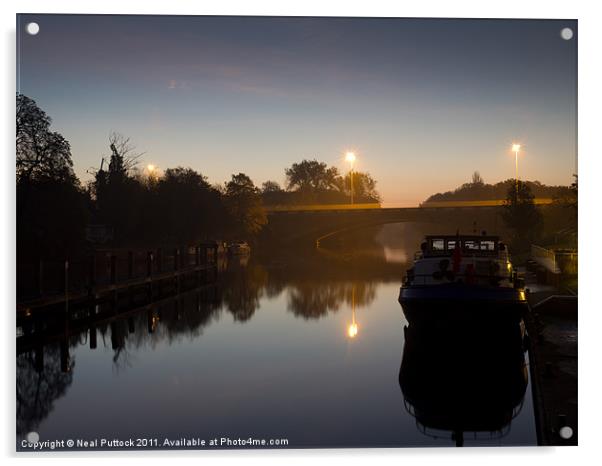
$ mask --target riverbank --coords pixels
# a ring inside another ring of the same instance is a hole
[[[535,414],[539,445],[578,445],[577,362],[577,297],[568,290],[561,290],[553,286],[539,284],[535,273],[525,272],[525,282],[530,291],[528,298],[530,311],[525,320],[530,339],[529,356]]]

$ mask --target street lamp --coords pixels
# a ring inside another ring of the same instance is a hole
[[[354,163],[356,159],[355,153],[351,152],[347,152],[346,155],[345,160],[350,163],[350,191],[351,195],[350,196],[351,204],[355,203],[354,202],[354,198],[353,179],[353,173]]]
[[[521,146],[522,145],[514,143],[512,146],[512,150],[515,154],[515,180],[516,188],[517,200],[518,198],[518,156]]]

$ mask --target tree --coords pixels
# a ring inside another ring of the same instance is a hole
[[[571,193],[573,196],[572,202],[570,204],[574,211],[575,217],[577,216],[578,208],[578,175],[574,173],[574,182],[570,185],[570,189]]]
[[[156,230],[161,232],[161,239],[165,241],[190,242],[208,238],[218,233],[223,223],[223,208],[220,193],[212,188],[205,177],[191,168],[178,167],[165,170],[164,175],[156,182],[154,207],[148,214],[149,218],[146,223],[151,223],[152,219],[156,219]]]
[[[225,186],[225,196],[226,204],[234,229],[238,234],[249,235],[256,235],[267,223],[267,218],[265,210],[263,207],[259,190],[255,186],[252,180],[246,174],[240,173],[232,176],[231,180]]]
[[[472,185],[484,185],[484,181],[479,172],[477,171],[475,171],[472,176]]]
[[[60,134],[50,130],[51,118],[28,97],[17,93],[16,134],[17,221],[17,251],[18,263],[32,262],[40,258],[64,258],[81,249],[84,241],[84,231],[87,218],[87,199],[73,171],[69,142]]]
[[[262,184],[262,191],[261,189],[262,194],[278,192],[282,192],[282,189],[278,183],[274,181],[267,181]]]
[[[109,145],[111,152],[107,169],[104,168],[104,158],[100,168],[96,171],[93,186],[93,193],[96,209],[94,222],[113,227],[115,242],[121,244],[148,235],[142,224],[142,215],[145,195],[147,191],[146,187],[134,177],[134,168],[141,153],[136,153],[134,148],[129,139],[118,133],[112,133],[109,137]]]
[[[278,183],[273,181],[267,181],[262,184],[261,194],[264,205],[276,205],[289,204],[291,197],[291,193],[286,191],[282,189]]]
[[[370,174],[363,172],[353,171],[353,189],[355,202],[360,203],[376,203],[380,202],[380,195],[376,189],[376,181],[372,178]],[[351,187],[350,183],[351,179],[351,175],[349,172],[344,179],[344,186],[346,191],[350,192]]]
[[[294,163],[291,167],[286,169],[285,172],[287,179],[287,189],[291,190],[310,191],[314,192],[338,188],[337,179],[339,176],[338,170],[334,167],[328,168],[326,163],[322,163],[315,160],[304,160],[299,163]]]
[[[502,217],[507,226],[514,231],[513,243],[521,249],[526,247],[540,235],[543,225],[543,217],[540,211],[534,203],[534,197],[528,185],[519,181],[516,184],[508,189],[506,202],[503,207]]]
[[[44,111],[39,108],[34,100],[22,94],[17,93],[16,111],[16,173],[18,181],[49,179],[59,181],[68,181],[75,184],[75,176],[72,169],[73,165],[69,143],[61,134],[49,130],[52,120]]]

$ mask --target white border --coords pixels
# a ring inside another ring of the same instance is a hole
[[[227,3],[213,1],[195,2],[182,0],[131,2],[112,0],[84,3],[80,1],[22,1],[11,6],[2,1],[2,78],[2,139],[5,150],[0,177],[2,218],[4,227],[0,231],[2,250],[0,272],[0,291],[3,319],[2,363],[5,370],[4,383],[0,384],[3,418],[0,424],[0,439],[4,456],[14,457],[15,395],[14,330],[14,227],[14,168],[15,12],[58,13],[85,13],[271,15],[447,17],[562,18],[579,20],[579,113],[580,229],[580,284],[579,421],[580,448],[478,448],[459,451],[451,449],[333,450],[182,452],[154,452],[147,454],[112,453],[43,455],[51,463],[92,461],[99,464],[119,458],[160,464],[172,457],[189,462],[224,460],[228,463],[239,460],[251,465],[284,462],[296,465],[302,461],[321,461],[362,465],[374,459],[387,464],[437,462],[451,465],[484,464],[531,463],[543,461],[547,464],[593,463],[600,453],[596,451],[600,429],[600,363],[598,359],[602,308],[595,299],[594,292],[602,277],[602,262],[600,242],[595,240],[602,226],[597,201],[600,197],[600,161],[602,157],[600,133],[601,92],[602,76],[600,62],[600,18],[592,1],[563,1],[532,2],[509,0],[501,2],[464,1],[397,2],[348,0],[343,2],[306,0],[290,3],[275,0],[231,1]]]

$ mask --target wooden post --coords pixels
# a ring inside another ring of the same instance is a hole
[[[65,314],[67,321],[69,317],[69,261],[67,258],[64,263],[64,280],[65,302]]]
[[[153,255],[152,251],[148,251],[147,254],[147,277],[152,277],[152,271],[153,259]]]
[[[152,275],[153,263],[153,252],[148,250],[147,255],[147,277],[150,279],[147,285],[147,292],[148,302],[152,301],[153,297]]]
[[[43,344],[39,343],[35,348],[34,361],[35,368],[38,373],[42,373],[44,366],[44,349]]]
[[[133,251],[128,251],[128,278],[131,279],[134,277],[134,255]]]
[[[38,276],[37,274],[38,282],[38,288],[39,296],[42,297],[43,295],[43,291],[44,287],[43,284],[44,280],[44,276],[43,271],[44,273],[44,267],[43,260],[41,259],[39,260],[38,269]]]
[[[112,350],[116,350],[120,348],[119,341],[119,337],[118,332],[119,332],[116,321],[112,321],[110,324],[111,338],[111,346]]]
[[[94,292],[96,284],[96,255],[93,253],[89,260],[89,279],[88,294],[90,297],[94,295]]]
[[[147,325],[148,333],[150,334],[154,333],[155,327],[155,323],[154,314],[153,312],[150,308],[147,312]]]
[[[95,326],[91,326],[89,330],[89,343],[90,349],[96,349],[97,347],[97,330]]]
[[[133,334],[135,331],[135,321],[133,317],[131,316],[127,318],[128,326],[128,330],[130,334]]]
[[[64,338],[60,343],[60,362],[61,370],[64,374],[70,372],[71,368],[70,360],[69,347],[68,338]]]
[[[113,285],[116,283],[116,257],[113,253],[110,257],[110,284]]]

